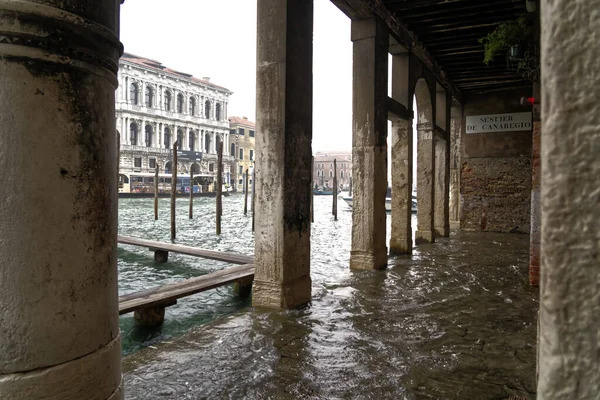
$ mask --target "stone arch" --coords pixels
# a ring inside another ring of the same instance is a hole
[[[184,98],[183,94],[179,93],[177,96],[177,110],[175,110],[179,113],[183,113],[184,109]]]
[[[167,161],[165,164],[164,170],[165,168],[165,173],[170,173],[172,170],[172,161]]]
[[[167,111],[171,111],[172,98],[173,96],[171,91],[170,90],[166,90],[164,94],[164,109]]]
[[[145,105],[147,108],[151,108],[153,107],[154,99],[154,89],[150,86],[146,86],[145,95]]]
[[[166,149],[167,147],[167,149],[171,147],[171,130],[169,127],[165,127],[164,130],[164,135],[163,142]]]
[[[218,121],[222,120],[221,119],[221,104],[219,103],[217,103],[215,107],[215,119]]]
[[[139,127],[139,126],[136,122],[132,122],[130,125],[130,141],[131,145],[138,145]]]
[[[200,172],[200,165],[196,162],[194,162],[190,167],[190,173],[191,171],[194,175],[198,175]]]
[[[230,155],[235,157],[235,143],[231,143],[230,148]]]
[[[130,93],[130,102],[134,105],[138,105],[139,103],[139,84],[135,81],[130,84],[130,89],[129,87]]]

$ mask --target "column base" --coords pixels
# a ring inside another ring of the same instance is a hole
[[[450,230],[460,230],[460,221],[450,221]]]
[[[404,239],[396,241],[390,240],[389,250],[389,254],[394,256],[403,255],[408,255],[412,254],[412,238],[410,239]]]
[[[45,368],[36,369],[27,372],[2,375],[0,382],[0,398],[16,400],[31,400],[54,399],[69,400],[92,399],[122,400],[124,396],[123,391],[121,369],[121,342],[119,336],[104,347],[92,353],[77,359],[58,365]]]
[[[289,282],[276,282],[260,280],[255,277],[254,282],[254,287],[252,303],[254,307],[260,307],[278,309],[284,309],[295,308],[306,304],[311,301],[311,294],[312,284],[310,275],[306,275]]]
[[[429,243],[434,243],[435,241],[435,236],[433,231],[421,231],[417,230],[415,233],[415,243],[416,245]]]
[[[449,225],[445,227],[439,227],[441,228],[436,227],[435,230],[435,236],[438,237],[449,237],[450,229]]]
[[[385,248],[377,252],[351,251],[350,262],[350,269],[357,270],[374,270],[385,269],[387,266],[387,248]]]

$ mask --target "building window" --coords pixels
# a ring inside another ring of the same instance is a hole
[[[236,157],[235,156],[235,143],[232,143],[230,146],[230,156]]]
[[[206,119],[210,119],[210,117],[211,105],[209,100],[208,99],[205,103],[205,117]]]
[[[211,145],[211,136],[208,134],[206,134],[205,137],[205,151],[206,153],[210,153]]]
[[[333,165],[334,164],[330,163],[330,169],[333,169]]]
[[[145,96],[145,106],[152,109],[154,96],[153,89],[149,86],[146,87]]]
[[[132,104],[137,105],[138,105],[139,99],[138,84],[136,83],[132,83],[130,86],[130,99]]]
[[[236,135],[237,131],[236,129],[230,129],[230,135],[232,136]]]
[[[243,173],[243,166],[241,165],[239,165],[239,174],[242,175]]]
[[[154,169],[156,168],[156,159],[154,158],[150,158],[149,161],[149,168]]]
[[[244,154],[244,150],[245,149],[241,148],[239,150],[239,159],[242,160],[243,160]]]
[[[146,147],[151,147],[152,145],[153,130],[151,125],[146,125],[145,128],[145,141]]]
[[[344,176],[344,172],[342,170],[340,173],[340,176],[343,180]]]
[[[214,163],[209,163],[209,172],[214,172]]]
[[[131,145],[137,145],[138,143],[138,131],[139,133],[138,125],[135,123],[131,123],[130,126],[130,139]]]
[[[170,128],[166,127],[165,126],[164,133],[164,140],[163,140],[165,148],[170,148],[171,144],[170,142],[171,134]]]
[[[178,149],[182,149],[183,143],[183,131],[180,129],[178,129],[177,132],[177,139]]]
[[[183,107],[184,99],[182,94],[181,93],[177,95],[177,112],[179,113],[183,113]]]
[[[141,168],[142,164],[142,160],[141,157],[135,157],[134,160],[134,168]]]
[[[165,91],[164,102],[164,109],[167,111],[171,111],[171,107],[172,95],[170,91]]]
[[[243,185],[243,179],[239,179],[239,185]]]
[[[255,135],[255,131],[253,130],[249,130],[249,135],[250,137],[254,137]]]
[[[195,98],[191,97],[189,99],[189,114],[193,116],[195,115],[196,111],[196,105]]]
[[[238,131],[240,136],[244,136],[244,128],[239,128]]]
[[[165,164],[165,173],[171,173],[172,171],[171,172],[172,167],[172,163],[173,162],[169,161]]]
[[[219,103],[217,103],[215,109],[215,117],[217,121],[220,121],[221,119],[221,104]]]
[[[249,157],[250,161],[253,161],[254,155],[254,150],[250,149],[249,152]]]
[[[189,150],[192,151],[194,150],[194,131],[190,131],[189,134],[188,140],[189,146]]]
[[[333,176],[333,171],[330,170],[329,173],[329,177],[332,178]]]

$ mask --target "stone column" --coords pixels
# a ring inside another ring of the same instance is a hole
[[[412,253],[412,187],[413,165],[413,141],[412,120],[403,120],[396,117],[392,121],[391,181],[392,187],[392,206],[391,221],[390,254],[400,255]],[[409,99],[408,86],[409,81],[408,54],[400,54],[392,56],[392,98],[403,104],[408,104],[408,110],[412,111],[412,99]]]
[[[257,93],[257,128],[263,139],[257,142],[257,160],[255,172],[256,185],[255,230],[255,273],[253,295],[253,304],[257,306],[279,308],[291,308],[307,303],[311,298],[310,257],[310,178],[312,127],[312,76],[313,0],[258,0]]]
[[[541,172],[541,164],[540,160],[541,146],[541,134],[540,105],[538,104],[533,106],[532,155],[532,178],[531,201],[530,238],[529,282],[533,286],[539,286],[540,270],[541,220],[541,198],[540,194]],[[534,86],[533,96],[538,102],[541,94],[539,82],[535,82]]]
[[[0,49],[0,103],[5,112],[0,113],[0,166],[4,174],[0,192],[2,203],[0,207],[0,392],[0,398],[15,400],[59,399],[64,400],[95,399],[122,399],[121,352],[118,312],[116,236],[117,232],[116,142],[114,133],[118,59],[123,48],[118,39],[119,2],[106,0],[92,2],[80,0],[57,2],[53,0],[0,1],[0,30],[2,34]]]
[[[387,189],[387,80],[388,71],[387,67],[389,42],[387,25],[379,19],[375,19],[351,21],[351,37],[353,44],[353,177],[352,243],[350,262],[350,269],[379,269],[387,266],[385,197]]]
[[[540,342],[539,377],[537,392],[538,399],[563,399],[576,400],[597,398],[600,391],[600,342],[598,338],[600,330],[600,241],[599,230],[600,210],[600,165],[598,158],[600,147],[600,109],[597,101],[600,96],[600,45],[597,22],[594,17],[600,8],[600,0],[577,1],[569,0],[541,0],[542,105],[541,126],[541,197],[542,201],[541,222]]]
[[[450,179],[449,218],[450,229],[460,229],[460,182],[461,160],[462,121],[462,107],[451,107],[450,134]]]
[[[200,146],[201,144],[200,151],[203,153],[205,153],[205,139],[204,130],[201,130],[200,133]]]
[[[212,131],[214,132],[211,132],[211,153],[214,154],[216,153],[216,132]]]
[[[435,236],[445,237],[449,237],[448,208],[448,202],[446,178],[447,168],[447,147],[449,143],[439,135],[435,135],[434,141],[435,151],[435,174],[434,217],[434,222]]]
[[[415,233],[415,244],[432,243],[435,241],[434,223],[435,171],[435,142],[432,123],[427,123],[417,124],[417,135],[418,139],[417,148],[417,200],[418,204],[417,221],[417,230]]]

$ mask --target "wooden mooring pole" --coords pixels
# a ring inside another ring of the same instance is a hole
[[[256,231],[255,230],[255,198],[256,200],[255,194],[255,190],[256,174],[255,176],[256,167],[253,168],[253,173],[252,178],[253,176],[252,191],[251,205],[252,219],[252,232]]]
[[[193,182],[194,176],[193,169],[194,168],[190,167],[190,195],[189,214],[189,219],[193,219],[193,191],[194,187]]]
[[[155,220],[158,220],[158,202],[159,182],[159,167],[157,163],[155,167],[154,188],[154,216]]]
[[[176,214],[176,207],[177,173],[177,157],[178,143],[176,140],[173,144],[173,155],[172,166],[171,189],[171,240],[174,240],[176,237],[176,219],[175,221]]]
[[[351,197],[352,195],[352,176],[350,176],[349,181],[349,192],[348,196]]]
[[[218,146],[218,152],[217,175],[217,180],[216,203],[216,234],[219,235],[221,234],[221,227],[222,205],[222,173],[223,167],[222,163],[223,149],[223,142],[221,141]]]
[[[336,159],[334,159],[333,164],[333,194],[332,213],[336,222],[337,220],[337,166]]]
[[[244,187],[245,196],[244,201],[244,213],[245,217],[247,215],[248,195],[248,189],[249,173],[249,169],[246,169]]]

